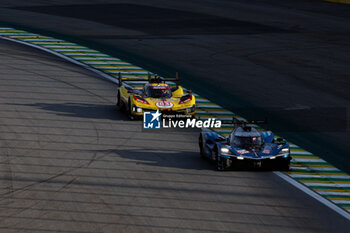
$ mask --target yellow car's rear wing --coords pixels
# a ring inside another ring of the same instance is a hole
[[[151,75],[149,72],[147,78],[138,78],[122,77],[121,73],[118,73],[118,81],[119,86],[121,86],[123,82],[128,81],[146,81],[150,83],[160,83],[171,82],[175,82],[177,87],[179,85],[179,81],[178,74],[176,71],[176,78],[164,78],[160,76],[156,75]]]

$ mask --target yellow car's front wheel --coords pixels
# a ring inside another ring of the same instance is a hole
[[[132,103],[132,102],[129,98],[128,105],[128,116],[130,120],[135,120],[136,118],[134,114],[133,113],[132,106],[133,108]]]

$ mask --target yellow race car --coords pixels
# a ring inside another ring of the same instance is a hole
[[[164,113],[179,113],[189,115],[195,115],[196,103],[195,96],[191,94],[193,92],[191,91],[184,92],[183,88],[178,85],[178,78],[176,75],[176,79],[164,78],[157,76],[152,76],[150,74],[148,78],[139,79],[141,78],[123,78],[119,74],[119,85],[116,103],[119,108],[125,107],[131,120],[142,116],[144,111],[156,111],[158,110]],[[139,82],[142,81],[147,81],[142,88],[135,87],[135,82]],[[176,82],[176,86],[172,87],[167,82]]]

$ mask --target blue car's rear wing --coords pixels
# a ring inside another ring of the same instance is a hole
[[[265,126],[265,130],[268,130],[268,121],[266,117],[265,120],[250,120],[252,121],[244,120],[238,120],[237,118],[233,117],[232,120],[221,120],[222,124],[229,124],[234,125],[235,129],[237,127],[245,127],[249,125],[250,124],[262,125],[263,123]]]

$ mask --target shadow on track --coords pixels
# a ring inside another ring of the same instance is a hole
[[[150,166],[157,167],[167,167],[184,169],[195,170],[213,170],[212,164],[207,162],[200,159],[198,153],[196,152],[183,151],[181,150],[175,151],[171,149],[168,151],[165,149],[151,149],[143,148],[141,149],[136,149],[132,150],[128,149],[122,150],[124,149],[102,150],[97,151],[95,152],[117,156],[130,160],[134,160],[137,164]]]
[[[85,118],[94,119],[98,119],[121,120],[128,120],[127,115],[117,109],[116,105],[93,104],[71,103],[58,104],[40,103],[36,103],[34,104],[16,104],[16,105],[32,107],[52,112],[56,112],[56,115],[60,116],[71,117]],[[13,105],[15,104],[10,104]]]
[[[201,159],[198,152],[179,151],[175,151],[171,149],[168,152],[164,149],[157,151],[157,149],[148,149],[144,148],[142,149],[126,150],[116,149],[112,150],[96,151],[95,152],[112,155],[119,156],[127,159],[136,161],[136,164],[159,167],[165,167],[185,169],[194,170],[209,170],[219,173],[216,175],[220,176],[225,174],[229,175],[235,172],[269,172],[277,170],[272,167],[252,168],[254,167],[248,166],[235,167],[232,169],[228,169],[222,172],[216,171],[214,162],[205,159]]]

